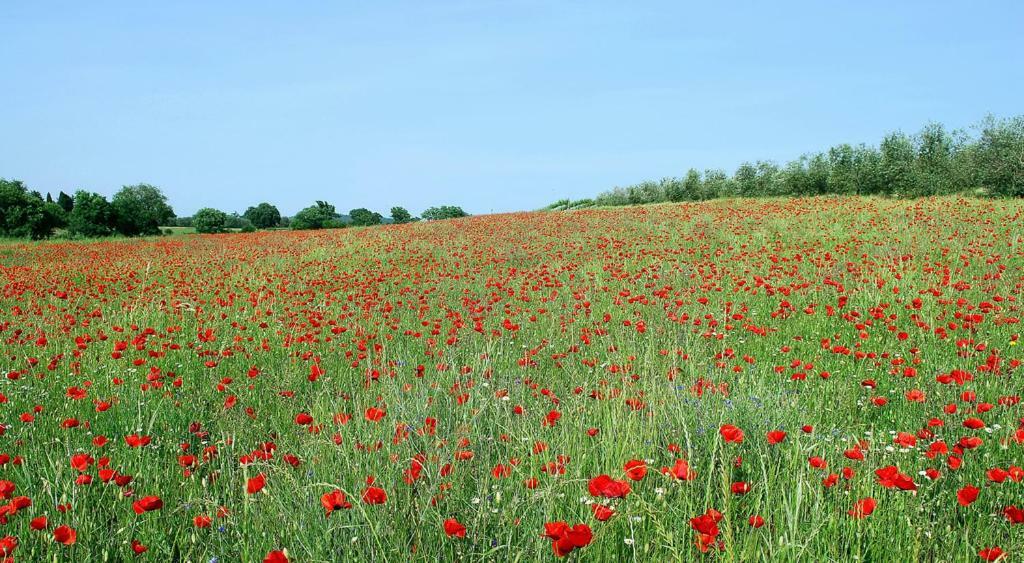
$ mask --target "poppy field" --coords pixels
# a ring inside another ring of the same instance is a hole
[[[0,557],[13,561],[555,561],[992,561],[1024,558],[1024,414],[1020,340],[1024,275],[1024,203],[1010,200],[833,198],[739,200],[543,213],[519,213],[357,229],[188,236],[89,242],[5,243],[0,248],[3,289],[0,314]]]

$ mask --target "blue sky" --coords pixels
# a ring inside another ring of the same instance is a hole
[[[877,142],[888,130],[916,131],[930,119],[954,128],[969,126],[989,112],[1003,117],[1024,113],[1024,5],[1019,2],[732,2],[700,7],[679,2],[491,2],[477,0],[400,2],[2,2],[0,10],[0,177],[19,178],[41,192],[84,188],[111,196],[123,184],[146,182],[161,186],[180,216],[207,205],[234,212],[267,200],[289,215],[317,199],[329,200],[341,211],[363,206],[386,213],[395,204],[417,213],[434,204],[458,204],[473,214],[538,208],[562,197],[588,197],[613,186],[684,173],[689,166],[733,169],[744,160],[785,160],[841,142]]]

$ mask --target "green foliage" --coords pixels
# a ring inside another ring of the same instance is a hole
[[[62,227],[65,223],[64,211],[58,204],[45,202],[40,194],[28,190],[21,181],[0,179],[0,236],[40,239],[50,237],[56,228]]]
[[[253,207],[249,207],[242,216],[258,229],[266,229],[276,227],[281,223],[281,215],[277,207],[269,203],[264,202]]]
[[[225,229],[235,229],[242,230],[253,225],[250,220],[237,213],[231,213],[226,215]]]
[[[72,210],[74,205],[74,201],[72,197],[61,190],[57,199],[56,203],[63,209],[65,213],[70,213]]]
[[[829,194],[878,195],[909,197],[952,194],[982,189],[984,193],[995,196],[1024,197],[1024,116],[1008,119],[997,119],[990,116],[975,128],[981,132],[973,139],[964,131],[947,131],[941,124],[929,123],[915,136],[894,132],[884,137],[878,146],[839,144],[822,153],[806,154],[780,167],[771,161],[743,162],[731,177],[721,170],[706,170],[703,176],[695,169],[690,169],[684,178],[664,178],[658,182],[648,181],[626,187],[615,187],[597,196],[596,204],[609,206],[704,200],[720,197],[813,196]],[[559,200],[545,209],[570,209],[568,200]]]
[[[129,186],[124,186],[111,200],[117,219],[117,231],[126,236],[149,235],[160,234],[160,225],[167,225],[175,216],[163,193],[157,187],[146,184],[140,184]]]
[[[356,226],[367,226],[378,225],[382,223],[383,219],[382,215],[364,208],[358,208],[350,210],[349,214],[351,225]]]
[[[405,224],[413,221],[413,218],[409,211],[402,207],[396,206],[391,208],[391,217],[394,224]]]
[[[335,228],[341,224],[334,206],[324,201],[317,201],[314,205],[300,210],[290,221],[290,228],[294,230],[303,230],[329,228]]]
[[[979,184],[993,195],[1001,196],[1024,197],[1024,116],[1006,120],[999,120],[990,116],[980,124],[981,134],[977,146],[975,159]]]
[[[116,226],[116,216],[112,204],[102,195],[82,190],[78,190],[75,194],[71,211],[68,217],[68,233],[75,237],[100,237],[112,234]]]
[[[461,207],[453,206],[439,206],[437,207],[431,207],[425,211],[421,215],[424,220],[440,220],[464,217],[469,216]]]
[[[227,227],[228,215],[222,211],[211,208],[202,208],[195,213],[192,222],[197,233],[209,234],[216,233],[221,233],[225,231]]]

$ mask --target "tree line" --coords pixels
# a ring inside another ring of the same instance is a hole
[[[1024,116],[1001,120],[990,116],[968,130],[950,131],[940,124],[930,123],[914,136],[898,132],[887,134],[877,146],[841,144],[831,147],[828,151],[807,154],[782,166],[770,161],[743,162],[731,176],[721,169],[691,169],[682,177],[670,177],[609,190],[592,199],[560,200],[544,209],[575,209],[598,205],[613,206],[665,202],[698,201],[726,197],[808,196],[832,194],[855,195],[878,195],[892,197],[917,197],[970,192],[976,195],[995,197],[1024,197]]]
[[[109,200],[101,194],[80,190],[71,195],[61,191],[55,200],[49,193],[44,197],[40,192],[31,190],[21,181],[0,178],[0,237],[43,239],[58,234],[67,238],[88,238],[114,236],[146,236],[174,232],[166,227],[191,227],[200,233],[217,233],[235,230],[250,232],[259,229],[289,228],[298,230],[368,226],[386,223],[400,224],[424,220],[440,220],[469,216],[458,206],[430,207],[418,217],[413,216],[404,207],[392,206],[390,218],[364,208],[353,209],[346,215],[339,214],[333,205],[322,201],[301,210],[293,217],[282,216],[276,205],[266,202],[250,207],[242,214],[226,212],[211,208],[200,209],[192,217],[177,217],[160,188],[148,184],[126,185]]]
[[[180,218],[177,222],[178,226],[193,227],[198,233],[218,233],[236,229],[247,232],[258,229],[287,228],[298,230],[337,228],[344,228],[348,226],[370,226],[384,224],[402,224],[425,220],[441,220],[469,216],[460,207],[454,206],[431,207],[424,211],[421,217],[414,217],[405,207],[397,206],[390,208],[390,218],[365,208],[352,209],[345,215],[338,213],[333,205],[324,201],[316,201],[314,204],[301,210],[292,217],[282,216],[276,206],[269,203],[261,203],[248,209],[242,214],[229,214],[213,208],[202,208],[191,217]]]

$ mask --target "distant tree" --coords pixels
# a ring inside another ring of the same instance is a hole
[[[665,200],[672,202],[679,202],[688,199],[685,189],[685,185],[683,180],[675,177],[663,178],[661,182]]]
[[[382,215],[364,208],[358,208],[350,211],[349,215],[352,226],[365,226],[378,225],[382,223],[383,219]]]
[[[197,233],[211,234],[212,233],[221,233],[225,231],[228,217],[226,213],[212,208],[202,208],[194,214],[192,223]]]
[[[61,190],[57,199],[57,203],[66,213],[70,213],[72,210],[74,205],[74,201],[72,197]]]
[[[756,166],[748,162],[744,162],[738,168],[733,177],[736,184],[737,195],[741,197],[754,197],[758,195],[757,169]]]
[[[915,136],[917,152],[915,162],[915,176],[918,183],[915,195],[945,194],[952,193],[956,188],[952,183],[951,171],[953,158],[954,142],[952,137],[940,123],[929,123]]]
[[[191,228],[193,225],[193,217],[189,216],[184,217],[178,217],[173,221],[175,226],[180,227]]]
[[[1024,196],[1024,116],[1002,120],[989,116],[979,125],[981,132],[977,144],[975,164],[977,168],[978,181],[991,195],[1019,197]]]
[[[887,194],[898,196],[914,196],[917,192],[918,184],[915,172],[915,151],[913,143],[909,137],[902,133],[898,132],[887,135],[880,144],[881,160],[880,164],[883,181],[887,188]]]
[[[55,229],[64,225],[65,221],[63,210],[55,203],[46,203],[38,192],[30,192],[21,181],[0,179],[0,235],[14,237],[27,237],[38,239],[49,237]]]
[[[683,198],[687,200],[696,201],[708,199],[705,195],[701,172],[691,167],[687,172],[685,177],[682,182],[682,186]]]
[[[404,207],[396,206],[391,208],[391,217],[394,224],[405,224],[413,221],[412,215]]]
[[[300,210],[290,221],[290,228],[296,230],[320,229],[335,226],[338,216],[334,206],[322,201],[317,201],[314,205]]]
[[[251,221],[235,212],[226,215],[225,229],[235,229],[242,230],[252,226]]]
[[[82,190],[75,192],[73,208],[68,216],[68,232],[74,236],[89,237],[95,237],[108,236],[113,232],[116,225],[116,218],[113,206],[103,195]]]
[[[455,206],[440,206],[438,207],[431,207],[424,211],[421,215],[424,220],[438,220],[458,218],[468,216],[468,214],[459,207]]]
[[[703,191],[706,195],[707,199],[723,197],[731,197],[733,195],[733,188],[725,171],[721,169],[708,169],[704,171]]]
[[[126,236],[149,235],[160,234],[159,226],[168,224],[175,216],[173,210],[167,202],[167,198],[157,187],[146,184],[124,186],[111,200],[117,217],[117,230]]]
[[[778,165],[771,161],[758,161],[756,164],[755,192],[759,197],[780,195],[782,191],[781,174]]]
[[[847,194],[856,194],[858,190],[856,169],[854,163],[854,148],[848,144],[841,144],[831,148],[828,153],[830,175],[827,182],[830,193]]]
[[[873,195],[885,193],[884,179],[881,172],[881,154],[875,147],[861,144],[854,148],[853,157],[857,189],[857,194]]]
[[[266,229],[276,227],[281,223],[281,215],[277,207],[269,203],[264,202],[253,207],[249,207],[242,215],[256,227],[262,229]]]

